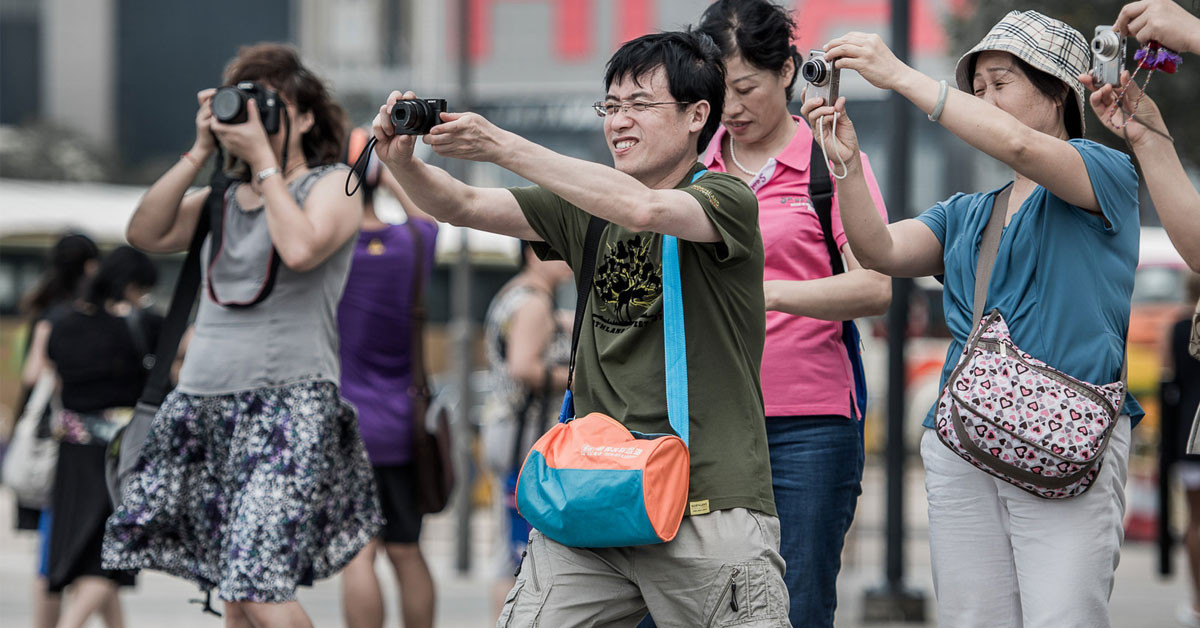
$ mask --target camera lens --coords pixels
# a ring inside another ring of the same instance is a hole
[[[1092,46],[1094,53],[1098,56],[1106,58],[1112,58],[1117,54],[1120,44],[1119,36],[1113,31],[1109,30],[1095,36],[1092,42]]]
[[[239,122],[244,113],[245,96],[237,88],[229,87],[224,87],[217,90],[210,103],[211,109],[215,118],[223,123]]]
[[[807,83],[815,85],[822,85],[827,78],[828,72],[826,62],[822,59],[817,58],[808,60],[802,65],[801,70],[802,77]]]
[[[394,126],[399,130],[407,130],[418,129],[426,126],[429,116],[428,105],[424,101],[416,100],[403,100],[395,103],[391,113],[391,119]]]

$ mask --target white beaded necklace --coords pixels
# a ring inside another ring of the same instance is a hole
[[[737,168],[747,175],[752,177],[756,176],[759,172],[747,170],[737,159],[736,152],[734,147],[735,143],[734,139],[731,134],[729,137],[730,143],[730,157]]]

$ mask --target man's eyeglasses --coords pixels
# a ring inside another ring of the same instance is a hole
[[[615,102],[598,101],[592,105],[599,118],[614,115],[619,111],[627,114],[631,111],[638,113],[644,112],[651,108],[663,105],[689,105],[694,103],[688,102],[654,102],[632,101]]]

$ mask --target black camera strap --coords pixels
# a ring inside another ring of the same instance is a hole
[[[367,175],[367,168],[369,164],[369,157],[373,150],[377,142],[377,138],[372,134],[365,147],[361,152],[356,160],[347,176],[345,187],[346,196],[353,196],[360,188]],[[356,178],[353,189],[350,188],[352,181]],[[347,157],[344,161],[348,160],[349,154]]]
[[[832,214],[833,185],[828,167],[818,141],[814,140],[811,149],[809,172],[809,194],[818,217],[831,262],[832,275],[837,275],[845,272],[844,265],[833,235]]]
[[[154,354],[155,359],[138,403],[159,407],[170,389],[170,370],[178,350],[180,342],[187,328],[191,313],[200,288],[201,278],[200,267],[201,249],[210,229],[211,206],[220,205],[229,181],[221,167],[223,157],[219,148],[210,181],[210,192],[198,217],[182,268],[177,280],[169,308],[161,329]]]
[[[287,169],[290,141],[291,120],[286,105],[279,106],[284,123],[284,140],[282,150],[280,170],[282,174],[286,175]]]

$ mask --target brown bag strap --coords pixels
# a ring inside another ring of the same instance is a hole
[[[426,311],[424,301],[425,284],[424,256],[425,252],[422,237],[414,219],[410,218],[405,223],[412,236],[414,256],[414,270],[411,309],[412,338],[410,351],[412,379],[410,387],[410,396],[421,408],[414,407],[413,422],[415,430],[418,425],[420,430],[424,430],[424,419],[425,402],[429,397],[426,369],[424,358],[424,329],[426,318]]]
[[[1011,183],[993,197],[993,205],[990,218],[983,231],[978,256],[974,298],[972,331],[978,326],[982,318],[988,291],[988,286],[998,251],[1009,200],[1013,186]]]

